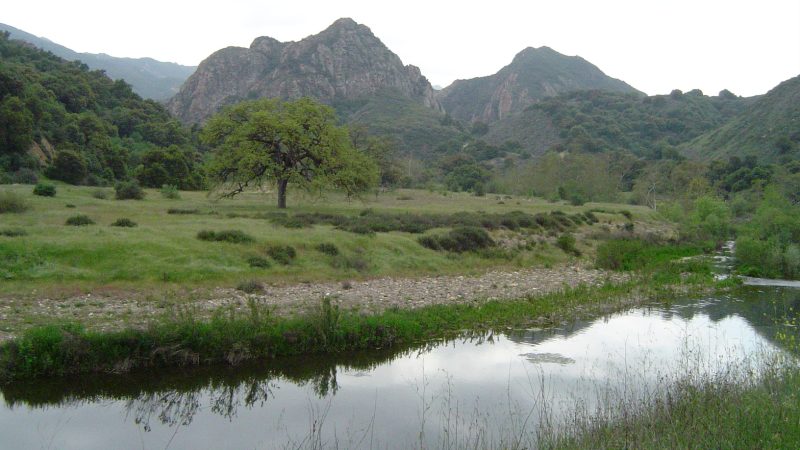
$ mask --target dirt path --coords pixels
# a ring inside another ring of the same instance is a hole
[[[275,314],[282,316],[301,313],[317,306],[322,298],[329,297],[343,309],[372,313],[395,307],[404,308],[416,308],[434,304],[475,302],[490,299],[512,299],[551,292],[581,284],[600,285],[607,281],[620,282],[626,277],[621,274],[576,266],[547,269],[539,268],[514,271],[493,271],[477,276],[447,276],[412,278],[383,278],[347,283],[313,283],[274,287],[268,285],[262,293],[248,294],[231,288],[220,288],[209,291],[165,292],[161,295],[146,295],[89,294],[59,299],[48,298],[19,300],[7,299],[0,301],[0,341],[11,338],[21,331],[32,326],[57,321],[78,321],[96,330],[111,330],[131,326],[143,326],[152,321],[186,312],[196,317],[207,317],[221,308],[248,309],[248,300],[267,306]]]

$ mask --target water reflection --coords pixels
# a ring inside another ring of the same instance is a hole
[[[181,448],[215,448],[222,438],[230,448],[280,446],[311,433],[321,433],[323,418],[329,422],[328,439],[338,439],[342,430],[368,430],[381,436],[384,446],[401,447],[410,436],[421,436],[426,427],[439,431],[425,435],[436,444],[451,424],[448,410],[470,409],[488,417],[493,407],[528,409],[541,399],[532,397],[531,391],[548,389],[548,399],[567,403],[601,385],[617,383],[616,376],[629,370],[628,363],[641,372],[634,384],[646,384],[658,373],[673,366],[681,351],[698,351],[699,357],[725,364],[729,359],[717,359],[734,344],[758,350],[764,347],[777,347],[775,318],[800,309],[800,289],[745,286],[729,295],[639,308],[590,320],[577,320],[546,329],[533,329],[502,333],[466,333],[459,339],[429,343],[414,349],[285,359],[234,368],[207,368],[136,373],[124,376],[91,376],[8,385],[0,389],[6,406],[0,408],[0,434],[15,447],[38,446],[31,428],[53,426],[63,434],[59,447],[88,448],[163,446],[165,442]],[[100,422],[104,425],[94,430],[95,443],[77,440],[71,430]],[[686,336],[700,337],[698,348],[676,349]],[[65,429],[54,424],[62,417],[55,413],[76,415]],[[149,440],[131,433],[128,423],[157,438]],[[433,400],[440,402],[439,415],[435,420],[430,417]],[[192,430],[173,441],[178,429]],[[425,390],[432,382],[437,385],[437,394]],[[113,436],[126,436],[120,446]],[[376,442],[366,441],[365,448]]]

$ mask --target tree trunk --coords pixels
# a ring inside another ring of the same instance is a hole
[[[287,188],[288,180],[283,179],[278,181],[278,209],[286,209],[286,192]]]

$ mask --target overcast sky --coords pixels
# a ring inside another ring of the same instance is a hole
[[[579,1],[575,0],[523,1],[400,1],[390,2],[351,0],[310,1],[306,0],[230,0],[211,2],[200,1],[140,0],[130,2],[63,0],[9,0],[0,11],[0,21],[79,51],[131,57],[147,56],[194,66],[214,51],[227,46],[248,46],[257,36],[270,36],[282,41],[297,40],[320,31],[340,17],[350,17],[366,26],[406,63],[418,66],[434,85],[445,86],[456,79],[490,75],[509,63],[515,54],[526,47],[548,46],[564,54],[582,56],[612,77],[618,78],[649,94],[663,94],[677,88],[685,91],[698,88],[711,95],[725,88],[744,96],[762,94],[782,81],[800,74],[800,0],[655,1]]]

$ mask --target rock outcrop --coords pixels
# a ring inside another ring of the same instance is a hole
[[[179,93],[168,102],[167,108],[185,123],[200,123],[224,106],[242,100],[267,97],[289,99],[308,96],[329,104],[359,100],[389,89],[437,111],[442,110],[430,84],[417,67],[403,64],[398,56],[389,50],[366,26],[358,24],[351,19],[339,19],[324,31],[296,42],[281,42],[269,37],[259,37],[247,48],[230,47],[218,51],[202,62],[196,71],[182,86]]]
[[[515,112],[521,111],[535,102],[543,98],[556,96],[560,93],[578,90],[603,90],[615,92],[634,93],[638,91],[624,82],[607,76],[595,66],[582,58],[565,56],[547,47],[533,48],[529,47],[517,54],[511,63],[493,75],[466,80],[458,80],[438,93],[437,97],[447,112],[454,118],[468,122],[481,121],[489,123],[506,117]]]

